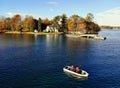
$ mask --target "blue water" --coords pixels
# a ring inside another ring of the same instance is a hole
[[[99,33],[99,35],[107,36],[107,40],[93,40],[74,38],[70,38],[63,35],[31,35],[9,34],[0,34],[0,88],[120,88],[120,30],[104,30]],[[90,74],[87,80],[80,80],[74,79],[68,76],[62,70],[65,65],[73,65],[78,66],[85,70]]]

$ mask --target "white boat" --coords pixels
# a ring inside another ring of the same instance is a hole
[[[77,78],[87,78],[89,74],[85,71],[83,70],[81,70],[81,73],[77,73],[73,71],[70,70],[71,66],[65,66],[63,69],[64,72],[70,76]]]

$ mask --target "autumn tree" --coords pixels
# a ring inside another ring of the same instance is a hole
[[[19,14],[15,14],[17,15],[14,15],[11,19],[10,25],[12,30],[15,31],[19,31],[21,28],[21,16]]]
[[[5,30],[6,26],[5,22],[0,22],[0,32],[6,31]]]
[[[71,31],[75,31],[73,32],[77,31],[77,24],[79,17],[78,15],[72,15],[68,20],[68,30]]]
[[[11,23],[11,17],[10,19],[9,17],[5,19],[6,29],[7,30],[11,30],[10,21]]]
[[[34,20],[32,16],[26,16],[23,23],[23,27],[24,31],[32,31],[30,32],[34,31]]]
[[[82,33],[86,33],[86,30],[87,26],[86,21],[83,17],[79,17],[77,21],[77,31],[78,31]]]
[[[52,23],[50,21],[47,17],[44,21],[44,24],[48,26]]]
[[[73,15],[69,18],[68,23],[68,31],[71,31],[75,33],[76,32],[84,33],[84,34],[88,33],[86,34],[91,33],[98,33],[100,30],[100,26],[99,28],[98,24],[94,23],[93,20],[94,17],[93,16],[91,13],[89,13],[86,18],[81,17],[77,15]]]
[[[73,28],[74,23],[74,19],[73,18],[69,18],[68,21],[68,31],[73,31],[74,27]]]
[[[2,32],[6,30],[6,28],[5,17],[1,16],[0,19],[0,32]]]

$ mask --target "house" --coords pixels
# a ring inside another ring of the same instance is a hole
[[[59,32],[57,28],[55,28],[47,26],[45,30],[43,31],[48,32]]]

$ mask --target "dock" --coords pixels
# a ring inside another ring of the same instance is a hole
[[[106,38],[107,37],[99,36],[96,34],[83,34],[81,35],[80,36],[80,37],[85,38],[92,39],[101,40],[105,40]]]

